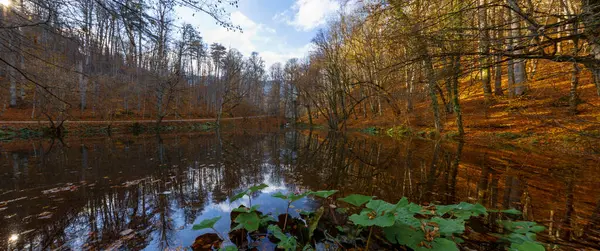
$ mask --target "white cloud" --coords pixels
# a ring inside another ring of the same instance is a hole
[[[260,54],[266,62],[266,66],[269,67],[273,64],[277,62],[281,63],[283,66],[290,58],[296,58],[301,59],[308,55],[308,53],[312,48],[312,43],[309,43],[301,47],[295,48],[286,48],[286,47],[276,50],[269,50],[261,52]]]
[[[215,42],[220,43],[227,47],[235,48],[245,55],[248,55],[254,51],[259,51],[258,44],[270,42],[272,37],[276,32],[274,29],[266,27],[265,25],[256,23],[239,11],[236,11],[230,14],[232,23],[241,25],[242,32],[236,31],[229,31],[222,27],[217,26],[209,29],[205,29],[201,30],[204,38],[209,43],[213,43]]]
[[[243,32],[235,31],[229,31],[224,28],[214,24],[214,22],[207,17],[197,17],[195,18],[183,9],[178,9],[177,12],[182,18],[180,21],[190,23],[198,28],[205,42],[209,44],[215,43],[220,43],[229,48],[233,48],[238,50],[246,57],[255,51],[264,59],[266,68],[277,62],[284,63],[291,58],[301,58],[308,54],[310,44],[299,47],[291,46],[285,41],[286,38],[277,33],[275,29],[265,24],[258,23],[248,17],[238,10],[232,12],[230,17],[233,24],[240,25]]]
[[[277,14],[272,18],[277,21],[283,21],[299,30],[308,31],[312,30],[326,23],[327,17],[341,9],[341,6],[338,0],[296,0],[296,1],[291,8],[283,12]]]

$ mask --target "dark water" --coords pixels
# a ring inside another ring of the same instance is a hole
[[[229,203],[228,197],[248,187],[262,182],[270,186],[252,200],[261,206],[260,210],[276,214],[285,213],[286,203],[269,195],[276,192],[331,189],[340,190],[339,196],[355,193],[372,194],[393,202],[404,196],[417,203],[455,203],[459,201],[478,202],[490,208],[515,208],[523,210],[525,219],[538,221],[548,227],[541,240],[560,244],[565,249],[577,247],[600,248],[599,162],[591,157],[541,153],[503,146],[492,148],[417,140],[396,141],[388,138],[308,132],[289,131],[269,134],[206,134],[123,137],[70,140],[64,143],[44,141],[7,143],[0,144],[0,249],[50,249],[69,250],[114,248],[122,244],[124,248],[150,250],[189,247],[197,236],[205,232],[191,230],[193,224],[218,215],[224,216],[216,227],[225,233],[229,228],[229,211],[245,201]],[[294,203],[295,208],[316,208],[318,202],[306,199]],[[130,229],[137,234],[130,238]]]

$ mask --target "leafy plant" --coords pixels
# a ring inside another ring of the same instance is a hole
[[[355,206],[359,207],[368,202],[374,197],[372,196],[368,196],[357,194],[352,194],[344,198],[339,199],[339,200],[350,204]]]
[[[244,196],[248,196],[249,200],[249,206],[252,207],[252,194],[253,194],[269,186],[263,183],[262,184],[254,186],[251,187],[237,194],[230,198],[230,203],[232,203],[244,197]]]
[[[289,209],[292,203],[301,199],[307,196],[311,192],[297,193],[290,193],[286,195],[281,193],[282,192],[276,192],[278,193],[272,195],[272,197],[279,198],[287,201],[287,205],[284,223],[283,229],[286,229],[287,225],[287,221],[289,217]]]
[[[295,237],[284,234],[282,230],[276,225],[269,225],[268,229],[273,235],[276,238],[280,240],[277,244],[277,247],[280,248],[287,250],[296,250],[297,245],[297,241]]]
[[[238,248],[236,246],[230,245],[229,246],[223,247],[218,250],[220,251],[238,251]]]
[[[545,230],[544,226],[536,225],[538,224],[534,222],[524,221],[513,221],[506,220],[498,222],[504,227],[503,228],[511,232],[503,236],[500,236],[502,240],[509,242],[511,244],[509,250],[522,251],[530,251],[545,250],[543,245],[536,241],[536,234]]]
[[[311,239],[316,229],[321,218],[325,211],[323,207],[320,207],[315,213],[312,217],[309,218],[308,223],[308,236],[309,240]]]
[[[289,209],[292,203],[306,197],[306,196],[311,195],[312,195],[323,198],[327,198],[336,193],[338,191],[336,190],[329,190],[327,191],[309,191],[302,193],[294,193],[284,194],[280,192],[278,192],[272,195],[272,197],[279,198],[287,201],[286,216],[285,220],[284,221],[284,227],[282,228],[286,229],[287,225],[287,220],[289,216]]]
[[[342,224],[334,227],[338,230],[331,233],[325,228],[321,232],[327,241],[341,247],[343,243],[368,250],[374,235],[379,232],[373,229],[380,229],[388,243],[401,245],[405,248],[418,251],[441,250],[459,250],[459,244],[465,241],[460,238],[464,233],[468,220],[474,217],[484,216],[491,212],[515,215],[522,214],[517,209],[497,210],[488,210],[482,205],[463,202],[452,205],[433,205],[423,206],[409,202],[407,198],[403,198],[394,204],[368,196],[357,194],[353,194],[339,200],[354,206],[357,210],[351,210],[357,213],[348,216],[349,224]],[[286,218],[282,228],[272,223],[277,221],[271,216],[262,214],[259,210],[259,205],[238,208],[231,210],[239,214],[233,221],[238,224],[232,231],[243,229],[249,232],[254,232],[267,225],[268,234],[279,240],[276,247],[287,250],[299,250],[298,236],[309,237],[301,250],[315,250],[311,242],[322,218],[326,208],[321,206],[314,212],[300,211],[306,228],[302,227],[302,231],[293,231],[286,233],[289,209],[292,203],[310,195],[322,198],[329,198],[338,191],[324,191],[282,194],[276,193],[271,196],[287,200]],[[546,229],[534,222],[505,220],[497,222],[506,230],[507,234],[497,235],[501,241],[507,243],[507,250],[532,251],[544,250],[544,246],[536,240],[536,234]],[[213,227],[222,217],[217,217],[203,221],[199,224],[192,226],[196,230],[210,228],[222,237]],[[244,196],[253,194],[267,185],[259,185],[248,189],[232,198],[232,202]],[[236,246],[225,246],[219,250],[237,250]],[[336,208],[337,213],[346,214],[350,210],[344,209]],[[359,247],[360,243],[366,239],[365,247]],[[368,237],[364,232],[368,228]]]
[[[222,217],[220,216],[204,220],[198,224],[193,225],[192,229],[194,230],[211,229],[218,235],[221,240],[225,240],[218,230],[215,229],[214,226]]]
[[[238,225],[232,230],[235,230],[243,228],[247,230],[248,232],[252,232],[257,231],[259,227],[261,222],[261,219],[257,213],[257,212],[253,211],[252,212],[248,212],[239,214],[235,219],[234,222],[238,223]]]

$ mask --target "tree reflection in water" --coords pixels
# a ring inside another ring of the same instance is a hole
[[[74,249],[101,249],[121,244],[132,249],[151,249],[190,246],[199,232],[190,230],[193,224],[218,213],[227,216],[228,197],[247,187],[264,182],[277,189],[295,191],[305,189],[319,190],[340,189],[339,196],[355,193],[372,194],[391,201],[407,196],[411,201],[422,203],[454,203],[460,201],[479,202],[490,208],[517,208],[526,212],[526,217],[550,226],[544,239],[598,248],[600,214],[599,195],[593,192],[598,178],[593,165],[579,158],[564,158],[559,164],[549,155],[524,156],[520,152],[414,139],[397,141],[386,138],[307,131],[288,131],[274,134],[234,134],[219,132],[213,134],[165,135],[113,138],[99,140],[81,139],[59,144],[36,142],[30,145],[7,144],[0,157],[0,243],[1,247],[42,249],[66,247]],[[262,194],[258,199],[266,211],[276,212],[281,205]],[[482,223],[492,226],[495,218],[487,218]],[[302,201],[307,208],[317,206],[311,201]],[[218,228],[226,232],[229,225],[227,221]],[[13,234],[18,234],[18,240],[9,240]],[[564,164],[571,168],[559,168]]]

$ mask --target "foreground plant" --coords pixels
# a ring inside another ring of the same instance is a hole
[[[300,211],[303,220],[294,221],[293,227],[288,227],[289,210],[294,202],[311,195],[327,199],[337,192],[336,190],[284,194],[280,192],[271,195],[287,201],[286,216],[282,225],[271,224],[275,219],[258,211],[259,205],[237,208],[232,211],[240,214],[232,220],[238,224],[231,231],[243,229],[251,233],[261,229],[267,231],[245,236],[259,243],[265,234],[277,240],[277,247],[286,250],[315,250],[318,241],[327,241],[340,249],[350,240],[356,248],[370,249],[375,238],[379,244],[393,248],[407,248],[418,251],[433,250],[459,250],[459,245],[465,241],[460,237],[464,235],[466,226],[471,218],[485,216],[489,213],[516,215],[521,213],[517,210],[488,210],[482,205],[463,202],[453,205],[433,205],[423,206],[409,202],[407,198],[403,198],[394,204],[365,195],[353,194],[337,200],[349,204],[352,208],[336,208],[338,214],[346,215],[350,211],[359,212],[347,216],[349,224],[328,223],[334,225],[338,233],[333,235],[327,232],[329,227],[319,228],[319,223],[324,216],[325,208],[320,206],[315,212]],[[536,234],[546,229],[533,222],[504,220],[497,222],[503,226],[507,233],[502,235],[494,235],[503,243],[507,250],[532,251],[544,250],[544,246],[536,240]],[[194,225],[194,229],[210,228],[223,239],[213,226],[221,217],[216,217]],[[267,186],[262,184],[250,188],[231,198],[232,202],[245,196],[250,196]],[[220,250],[237,250],[236,246],[226,246]],[[314,240],[315,231],[319,232],[320,239]],[[363,229],[369,231],[365,241]],[[337,207],[333,202],[329,207]],[[378,238],[380,233],[385,240]]]

